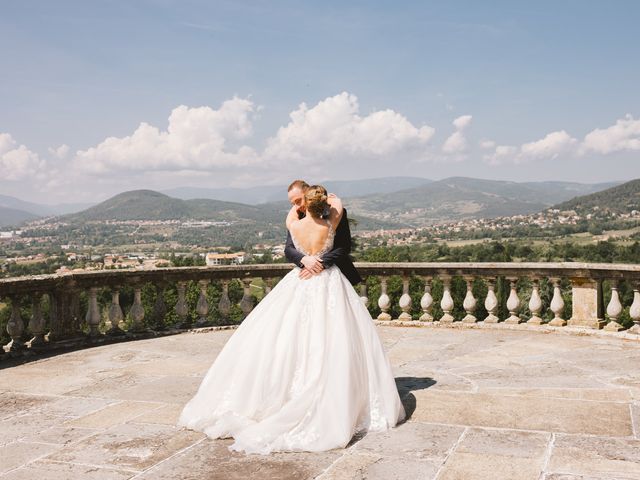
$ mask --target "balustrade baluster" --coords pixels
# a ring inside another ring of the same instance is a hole
[[[622,305],[620,301],[618,290],[618,284],[617,280],[612,280],[611,285],[611,298],[606,310],[607,316],[609,320],[608,324],[603,328],[608,331],[619,331],[623,329],[622,325],[618,323],[618,319],[623,309]]]
[[[450,289],[451,285],[451,277],[447,276],[442,276],[443,286],[443,295],[440,304],[443,314],[439,321],[443,323],[452,323],[455,319],[451,313],[454,307],[454,301],[451,295]]]
[[[634,323],[634,325],[630,328],[629,332],[640,334],[640,292],[637,286],[634,289],[634,293],[633,302],[629,310],[629,314]]]
[[[209,312],[209,306],[207,298],[207,291],[209,280],[200,280],[198,283],[200,291],[199,296],[196,307],[196,311],[199,317],[196,322],[196,327],[201,327],[207,325],[209,321],[207,317]]]
[[[125,333],[122,329],[120,325],[124,317],[123,312],[120,305],[119,298],[119,291],[116,287],[112,292],[112,302],[109,308],[108,315],[108,321],[106,322],[107,332],[105,332],[109,335],[124,335]]]
[[[179,281],[176,285],[178,296],[175,307],[175,312],[179,319],[179,327],[184,329],[189,327],[189,323],[187,318],[188,314],[188,306],[186,300],[186,295],[187,281]]]
[[[424,292],[420,302],[421,308],[423,312],[419,319],[420,321],[427,322],[433,322],[432,310],[433,306],[433,298],[431,294],[431,277],[424,277],[425,284],[424,288]]]
[[[5,329],[12,339],[8,346],[8,350],[11,352],[19,352],[24,349],[24,345],[21,339],[24,329],[24,324],[21,316],[20,307],[20,298],[17,296],[11,296],[11,315]]]
[[[243,312],[245,319],[253,309],[253,303],[250,291],[251,279],[242,279],[243,285],[243,296],[240,302],[240,307]]]
[[[533,278],[532,283],[532,293],[529,302],[529,309],[531,313],[531,318],[526,322],[529,324],[536,325],[540,325],[544,322],[540,315],[542,310],[542,302],[539,291],[539,278]]]
[[[367,309],[369,305],[369,299],[367,295],[367,287],[366,283],[363,278],[363,281],[360,286],[360,298],[363,304]]]
[[[165,320],[167,309],[164,299],[164,292],[166,286],[163,281],[155,284],[156,296],[152,312],[152,322],[156,331],[160,331],[166,328]]]
[[[508,279],[510,283],[510,294],[507,300],[507,308],[510,314],[510,315],[505,321],[505,323],[510,324],[518,324],[522,322],[522,320],[518,314],[519,309],[520,305],[520,300],[517,293],[517,278],[512,277]]]
[[[45,319],[42,312],[41,301],[42,303],[42,294],[38,292],[32,293],[32,314],[29,323],[29,329],[33,335],[33,337],[29,342],[29,348],[36,349],[45,345],[44,335]]]
[[[141,285],[134,285],[134,301],[129,312],[130,316],[132,320],[131,331],[134,332],[141,332],[145,331],[145,329],[143,321],[145,316],[145,311],[141,299]]]
[[[496,314],[497,313],[498,301],[495,292],[495,278],[487,279],[487,284],[488,290],[484,305],[488,313],[484,320],[485,323],[498,323],[499,319]]]
[[[399,320],[406,321],[412,320],[412,317],[410,313],[412,300],[409,294],[409,278],[405,275],[403,278],[403,292],[400,298],[399,303],[402,312],[399,316]]]
[[[391,316],[388,312],[391,304],[389,296],[387,294],[387,280],[384,276],[381,279],[381,294],[378,300],[378,305],[381,311],[377,318],[378,320],[385,321],[391,320]]]
[[[553,282],[553,295],[550,306],[551,311],[554,313],[554,318],[549,323],[549,325],[554,326],[566,326],[567,321],[561,317],[564,309],[564,302],[561,291],[560,286],[560,279],[558,278],[549,279]]]
[[[99,326],[101,318],[100,317],[100,312],[97,299],[98,287],[91,287],[89,290],[88,309],[85,318],[86,322],[89,327],[89,337],[94,338],[100,336]]]
[[[218,306],[218,310],[220,314],[222,320],[226,323],[228,322],[231,309],[231,303],[228,292],[229,284],[229,280],[222,280],[222,292],[220,300]]]
[[[477,302],[474,296],[472,291],[473,283],[473,277],[465,277],[464,279],[466,283],[467,288],[465,297],[463,303],[463,307],[466,313],[466,314],[462,321],[464,323],[473,323],[477,322],[477,318],[474,314],[476,309]]]
[[[264,278],[265,288],[265,296],[269,294],[272,290],[275,280],[274,278],[266,278],[265,280]]]

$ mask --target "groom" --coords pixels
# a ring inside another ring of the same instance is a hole
[[[328,268],[335,264],[353,285],[358,284],[362,279],[349,256],[351,249],[351,238],[346,209],[343,209],[343,214],[335,235],[333,249],[323,255],[319,259],[313,256],[306,256],[295,248],[290,232],[287,232],[287,238],[285,248],[285,255],[288,260],[301,268],[300,277],[304,279],[310,278],[314,275],[320,273],[323,269]],[[304,194],[309,185],[304,180],[295,180],[288,188],[288,198],[292,206],[296,207],[299,218],[303,218],[306,214]],[[331,200],[336,195],[330,194],[327,202],[331,205]]]

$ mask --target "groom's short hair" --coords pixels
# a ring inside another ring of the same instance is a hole
[[[294,180],[289,186],[287,191],[289,192],[290,191],[295,188],[299,188],[302,192],[305,192],[309,187],[309,185],[306,181],[302,180]]]

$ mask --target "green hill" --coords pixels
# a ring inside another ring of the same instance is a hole
[[[119,194],[97,205],[78,213],[62,216],[59,220],[72,223],[113,220],[119,221],[132,220],[199,220],[222,221],[256,220],[269,221],[278,218],[280,222],[284,213],[277,208],[262,208],[236,203],[207,199],[184,200],[173,198],[159,192],[148,190],[136,190]]]
[[[557,204],[553,207],[562,210],[574,210],[578,213],[589,212],[593,211],[595,206],[602,211],[606,211],[614,213],[628,213],[634,210],[640,210],[640,179],[636,179],[592,194],[577,197],[565,202]]]

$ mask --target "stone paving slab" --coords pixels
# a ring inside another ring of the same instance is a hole
[[[629,405],[624,403],[585,401],[578,400],[517,396],[507,396],[479,393],[429,391],[415,391],[417,402],[427,406],[414,413],[412,420],[450,424],[529,430],[581,433],[592,435],[629,436],[633,434]]]
[[[52,403],[60,399],[59,397],[40,395],[36,396],[22,393],[6,392],[0,392],[0,420],[4,420],[16,415],[39,407],[43,405]]]
[[[580,475],[588,475],[606,478],[627,479],[640,479],[640,441],[633,439],[607,438],[598,438],[581,436],[557,435],[553,447],[548,468],[552,472],[569,472]]]
[[[37,412],[21,415],[16,415],[0,422],[0,432],[3,432],[0,436],[0,446],[10,444],[16,441],[21,440],[45,429],[60,425],[70,419],[67,417],[56,416],[46,412]]]
[[[124,480],[131,478],[131,472],[96,467],[91,465],[82,465],[39,460],[14,470],[1,477],[4,480],[32,480],[36,479],[49,480]]]
[[[125,401],[113,404],[89,414],[66,422],[67,426],[94,428],[102,429],[111,427],[115,425],[121,424],[138,416],[156,410],[163,405],[159,403],[141,402],[129,401]]]
[[[447,461],[445,467],[438,478],[444,480],[461,479],[485,479],[489,480],[500,478],[515,480],[526,480],[539,478],[544,465],[546,448],[551,436],[550,434],[517,431],[499,430],[490,430],[474,428],[467,431]]]
[[[98,467],[120,469],[135,472],[140,472],[171,456],[181,450],[191,445],[197,440],[204,436],[200,433],[184,430],[172,426],[123,424],[115,426],[76,443],[45,458],[59,462],[94,465]]]
[[[135,477],[136,480],[173,480],[178,478],[182,480],[244,480],[250,478],[276,480],[302,480],[316,477],[332,464],[344,452],[334,450],[320,453],[276,453],[268,456],[254,455],[245,455],[227,450],[232,440],[221,440],[215,441],[203,440],[166,461]]]
[[[182,334],[75,351],[0,370],[0,479],[85,479],[93,480],[150,479],[352,479],[383,480],[396,479],[587,480],[640,479],[640,368],[640,343],[605,335],[587,335],[515,328],[410,328],[381,326],[377,327],[393,366],[399,391],[411,418],[391,431],[372,433],[353,441],[349,447],[320,453],[298,452],[267,455],[246,455],[228,451],[231,439],[213,440],[174,425],[185,402],[193,395],[206,371],[233,331]]]
[[[29,443],[17,441],[0,447],[0,459],[3,459],[0,463],[0,474],[6,473],[15,468],[35,460],[61,448],[60,446],[54,445],[35,443]]]

